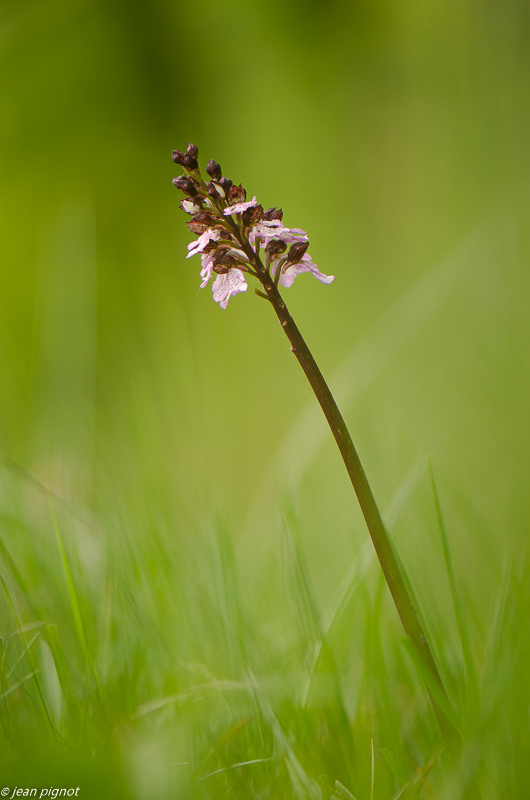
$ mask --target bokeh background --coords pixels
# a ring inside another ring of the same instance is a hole
[[[432,465],[459,580],[465,587],[477,629],[487,634],[503,565],[512,564],[524,587],[530,503],[528,202],[530,7],[522,0],[396,0],[268,0],[204,0],[200,4],[175,0],[2,0],[0,7],[1,179],[0,222],[0,494],[3,594],[1,638],[37,620],[56,625],[80,696],[92,650],[107,711],[93,750],[120,751],[108,769],[125,792],[142,792],[141,773],[161,797],[171,783],[167,763],[186,761],[158,743],[162,723],[141,732],[127,729],[118,746],[109,733],[155,697],[183,690],[184,674],[205,671],[227,679],[252,665],[254,673],[294,675],[307,646],[300,609],[290,595],[289,553],[295,540],[316,609],[325,609],[367,538],[339,456],[271,310],[251,292],[232,299],[226,312],[212,302],[210,289],[199,291],[199,259],[184,260],[189,236],[171,178],[178,174],[169,152],[194,141],[204,165],[211,156],[265,206],[282,206],[286,224],[308,230],[314,262],[337,280],[327,287],[303,275],[284,297],[340,402],[381,506],[396,521],[392,533],[440,648],[455,649],[458,643],[429,474]],[[13,778],[21,787],[24,744],[43,754],[32,780],[58,779],[64,765],[24,704],[24,692],[4,728]],[[382,638],[402,635],[374,563],[369,562],[362,601],[350,613],[364,631],[370,598],[383,603]],[[347,625],[336,638],[353,682],[357,667]],[[77,769],[85,781],[107,780],[104,764],[95,771],[81,754]],[[369,783],[369,736],[356,774]],[[49,666],[57,720],[66,705]],[[239,629],[241,612],[252,616],[256,642]],[[67,552],[73,580],[69,584],[57,536]],[[286,660],[275,663],[277,645]]]

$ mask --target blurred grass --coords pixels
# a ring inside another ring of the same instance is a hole
[[[529,523],[528,107],[529,11],[526,2],[303,2],[205,1],[201,6],[158,0],[147,4],[119,0],[4,0],[0,7],[0,88],[2,97],[0,354],[0,574],[6,588],[0,600],[0,780],[6,786],[81,785],[83,797],[357,797],[521,798],[528,796],[528,568],[526,545]],[[330,288],[302,278],[285,297],[344,410],[411,581],[465,735],[464,757],[456,766],[441,749],[438,730],[371,552],[347,477],[269,308],[251,295],[235,298],[223,314],[198,287],[198,265],[184,259],[187,233],[173,186],[169,151],[192,140],[265,205],[283,205],[287,223],[307,228],[316,264],[338,277]],[[428,477],[428,459],[434,471],[437,501]],[[51,491],[61,548],[48,502]]]

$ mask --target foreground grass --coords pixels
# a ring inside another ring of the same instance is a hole
[[[369,548],[365,548],[343,569],[343,577],[324,608],[317,600],[295,511],[284,502],[282,551],[261,568],[262,583],[250,591],[232,544],[234,537],[220,518],[181,537],[168,524],[154,523],[148,534],[129,520],[86,523],[75,518],[42,489],[8,469],[2,479],[12,498],[39,509],[32,526],[22,521],[28,512],[14,508],[2,518],[2,655],[0,666],[1,773],[4,786],[81,786],[82,796],[171,797],[399,798],[523,798],[528,779],[529,641],[520,635],[529,614],[526,564],[516,555],[488,571],[489,604],[477,608],[454,572],[439,503],[438,528],[428,534],[442,539],[447,556],[441,579],[450,583],[454,606],[423,613],[464,741],[461,757],[454,759],[444,749],[441,734]],[[436,505],[427,470],[406,481],[386,514],[395,526],[411,498],[425,492]]]

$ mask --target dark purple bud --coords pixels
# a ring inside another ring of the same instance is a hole
[[[220,165],[212,159],[210,159],[207,165],[206,170],[208,174],[212,178],[217,181],[221,181],[222,174]]]
[[[218,242],[214,240],[209,240],[207,244],[205,246],[203,250],[204,253],[209,253],[216,250],[218,246]]]
[[[213,256],[213,269],[220,274],[224,274],[237,263],[237,259],[232,255],[230,246],[222,244],[218,246]]]
[[[229,244],[223,244],[219,243],[218,248],[218,252],[217,252],[214,260],[216,263],[220,263],[224,256],[228,254],[231,248]]]
[[[287,249],[287,244],[281,240],[277,239],[271,239],[267,244],[265,250],[267,257],[274,258],[275,256],[283,254]]]
[[[198,147],[194,144],[190,142],[187,147],[187,153],[191,156],[196,159],[198,155]]]
[[[241,184],[238,186],[232,185],[228,193],[228,198],[231,205],[237,204],[238,203],[245,202],[246,198],[246,191]]]
[[[299,262],[305,254],[309,246],[309,242],[298,242],[292,245],[289,252],[288,257],[288,262],[291,264],[295,264]]]
[[[197,189],[191,180],[185,176],[181,175],[171,181],[175,186],[175,187],[179,189],[189,196],[193,196],[197,195]]]
[[[253,225],[259,222],[263,219],[263,207],[260,205],[258,205],[248,209],[251,213],[251,221]]]
[[[233,184],[231,180],[227,177],[222,177],[219,181],[220,184],[223,188],[226,194],[227,196]]]
[[[261,221],[263,214],[263,207],[260,205],[246,209],[242,214],[242,220],[245,227],[249,227]]]
[[[195,156],[191,155],[189,152],[183,155],[182,165],[188,169],[193,170],[198,169],[198,162]]]
[[[200,212],[195,215],[193,219],[194,223],[203,224],[208,227],[212,227],[215,221],[215,220],[212,214],[208,212]]]
[[[184,162],[185,154],[183,153],[179,150],[173,150],[172,153],[172,160],[176,163],[182,165],[180,166],[184,166]]]
[[[283,219],[283,213],[282,209],[278,209],[274,207],[268,209],[264,212],[263,217],[266,221],[281,220]]]
[[[194,233],[199,235],[205,232],[210,226],[204,223],[198,222],[196,220],[196,216],[195,216],[186,223],[190,230]]]

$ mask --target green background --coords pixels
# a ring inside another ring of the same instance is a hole
[[[0,7],[1,184],[0,205],[0,489],[2,697],[5,785],[84,785],[84,796],[169,796],[314,797],[340,779],[358,799],[371,797],[371,739],[375,744],[375,797],[391,799],[401,781],[381,752],[399,752],[405,772],[432,755],[439,735],[418,677],[399,642],[402,632],[375,562],[365,563],[360,584],[334,631],[332,653],[312,702],[299,699],[322,617],[368,538],[343,466],[272,310],[249,290],[221,310],[199,286],[199,258],[185,260],[189,234],[171,178],[178,174],[169,152],[195,141],[203,166],[211,156],[265,206],[282,206],[286,225],[307,229],[313,260],[336,281],[327,287],[305,275],[284,296],[339,401],[414,588],[455,702],[469,732],[468,770],[437,766],[435,786],[448,797],[523,797],[528,736],[525,624],[530,603],[525,549],[529,526],[529,274],[528,181],[530,8],[523,0],[270,1],[2,0]],[[464,628],[474,667],[464,669],[428,465],[434,473],[456,570]],[[256,680],[263,700],[236,699],[217,682]],[[179,701],[138,719],[141,705],[176,693]],[[220,768],[267,757],[254,765],[198,780]],[[284,742],[266,711],[273,708]]]

